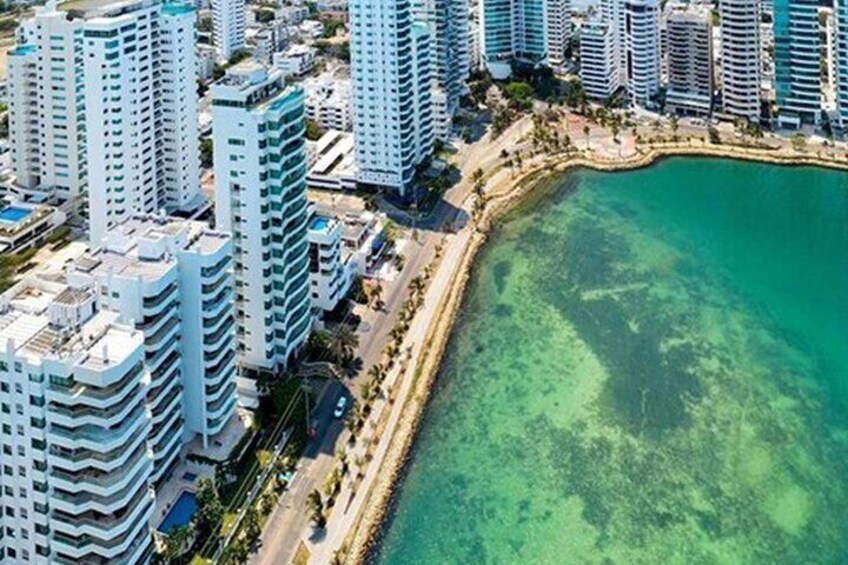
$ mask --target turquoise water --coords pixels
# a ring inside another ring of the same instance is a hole
[[[392,515],[374,560],[386,564],[500,563],[656,564],[848,563],[848,174],[807,168],[789,168],[711,159],[672,159],[645,170],[616,174],[581,171],[558,178],[501,224],[482,253]]]

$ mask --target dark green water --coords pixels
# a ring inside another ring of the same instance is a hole
[[[394,511],[375,560],[387,564],[514,563],[647,564],[848,563],[848,175],[810,168],[796,169],[709,159],[673,159],[642,171],[614,174],[579,172],[552,181],[552,187],[511,215],[496,232],[481,256]]]

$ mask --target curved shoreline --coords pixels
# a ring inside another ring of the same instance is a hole
[[[536,190],[542,178],[581,168],[611,172],[642,169],[668,157],[708,157],[741,160],[784,166],[807,166],[848,171],[848,161],[835,161],[801,153],[786,153],[772,150],[719,145],[666,144],[626,158],[608,160],[575,155],[550,157],[511,178],[502,189],[488,192],[481,218],[450,277],[449,289],[440,299],[436,314],[430,322],[409,397],[403,403],[401,417],[390,438],[390,445],[379,467],[379,474],[367,497],[367,502],[353,529],[346,537],[346,563],[365,563],[372,554],[390,510],[397,486],[404,472],[445,351],[453,330],[478,253],[486,242],[491,226]]]

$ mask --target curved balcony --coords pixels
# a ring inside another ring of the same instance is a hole
[[[76,472],[83,471],[88,468],[96,469],[106,472],[111,472],[125,465],[140,446],[147,447],[148,430],[143,430],[143,432],[136,435],[128,446],[124,446],[106,453],[96,452],[86,449],[68,450],[52,444],[49,451],[51,466],[69,472]]]
[[[64,404],[84,404],[96,408],[107,408],[116,402],[116,397],[122,397],[129,393],[140,381],[144,370],[144,364],[139,362],[130,369],[120,380],[106,387],[97,387],[82,383],[76,383],[69,388],[54,384],[49,385],[45,395],[48,402],[58,402]]]
[[[131,454],[129,458],[120,464],[121,472],[114,472],[114,470],[102,470],[91,467],[86,467],[82,470],[77,472],[67,472],[55,466],[51,467],[49,474],[51,484],[55,487],[71,493],[85,491],[104,496],[118,488],[126,488],[129,476],[135,476],[142,467],[146,465],[152,466],[152,461],[147,453],[146,442],[142,442]]]
[[[114,513],[104,514],[89,510],[78,513],[69,513],[59,510],[54,510],[51,514],[51,525],[54,531],[60,531],[68,536],[79,537],[87,534],[95,536],[108,538],[121,533],[113,531],[115,527],[126,523],[127,518],[139,518],[138,513],[144,513],[148,505],[154,501],[149,490],[146,485],[137,488],[131,500],[123,507]],[[90,531],[82,531],[87,527],[91,527]],[[124,526],[121,530],[127,530]]]
[[[69,449],[89,449],[93,451],[105,452],[114,450],[124,445],[137,433],[145,427],[146,421],[145,406],[135,406],[119,426],[109,427],[104,427],[88,424],[72,428],[51,424],[49,430],[51,443]]]
[[[70,406],[53,401],[49,402],[48,409],[51,415],[51,422],[55,424],[69,428],[73,428],[80,425],[94,425],[102,427],[112,427],[122,422],[134,408],[144,404],[145,392],[141,385],[137,385],[129,390],[135,393],[129,394],[115,404],[105,408],[96,408],[83,404],[79,404]]]
[[[71,493],[54,487],[51,499],[51,505],[52,509],[64,512],[73,515],[88,511],[95,511],[105,514],[111,514],[125,507],[133,500],[140,490],[146,491],[148,487],[148,481],[150,474],[150,469],[146,466],[134,475],[127,475],[131,478],[127,482],[127,486],[116,490],[108,495],[102,496],[89,492]]]
[[[138,547],[153,543],[149,531],[149,517],[153,511],[152,500],[148,510],[148,518],[129,522],[130,526],[125,533],[110,539],[102,539],[88,535],[78,537],[70,536],[57,532],[52,535],[52,541],[55,545],[55,550],[70,559],[77,563],[84,563],[93,554],[112,562],[129,553],[136,554]]]

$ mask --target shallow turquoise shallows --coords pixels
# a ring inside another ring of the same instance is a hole
[[[405,479],[374,560],[387,564],[771,564],[848,563],[848,174],[809,168],[790,168],[708,159],[674,159],[634,173],[575,172],[556,179],[502,223],[479,260]]]

